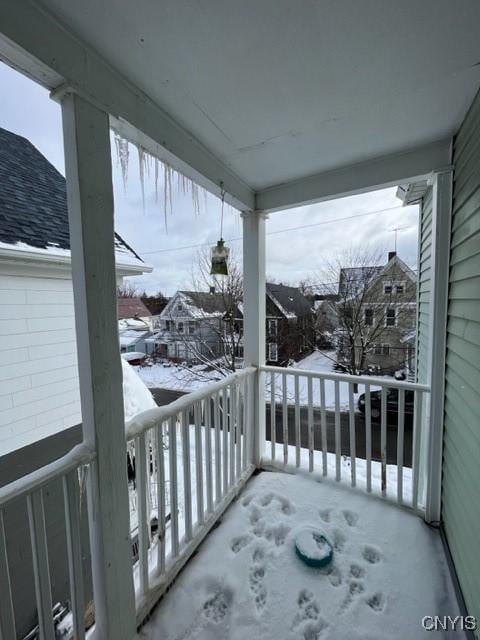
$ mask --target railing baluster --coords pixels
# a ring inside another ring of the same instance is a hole
[[[215,434],[215,498],[217,503],[221,500],[222,494],[222,474],[221,476],[222,466],[221,439],[220,434],[220,395],[218,391],[214,397],[214,412]]]
[[[314,433],[313,410],[313,382],[311,377],[309,376],[307,380],[307,392],[308,422],[308,436],[309,458],[309,471],[312,472],[314,471]]]
[[[327,423],[325,401],[325,381],[322,377],[320,380],[320,391],[321,435],[322,457],[322,471],[324,476],[327,476],[328,471],[327,452]]]
[[[371,411],[371,400],[370,383],[365,383],[365,415],[366,437],[366,488],[367,492],[371,492],[371,468],[372,446],[372,434]]]
[[[288,413],[287,390],[287,376],[284,372],[282,375],[282,416],[283,438],[283,449],[284,465],[288,465]]]
[[[271,456],[273,462],[276,458],[276,373],[271,373],[270,380],[271,380],[270,399],[270,428],[271,434]]]
[[[351,486],[356,487],[356,434],[355,417],[354,394],[353,385],[350,381],[348,384],[349,396],[349,427],[350,449],[351,477]]]
[[[55,640],[52,612],[52,600],[46,529],[43,495],[41,488],[27,495],[27,504],[34,573],[34,579],[39,629],[42,640]]]
[[[223,493],[226,494],[228,490],[228,424],[229,406],[228,389],[226,386],[223,390],[222,417],[223,439]]]
[[[202,448],[201,417],[201,409],[200,402],[196,402],[194,406],[195,438],[195,453],[196,475],[196,487],[197,509],[197,524],[201,525],[204,521],[203,481],[203,471]]]
[[[242,396],[241,392],[242,388],[241,382],[240,385],[235,385],[236,403],[237,408],[236,415],[235,431],[236,441],[236,474],[237,480],[240,478],[242,469],[241,467],[242,453],[242,438],[241,431],[243,411]]]
[[[335,410],[335,443],[336,465],[336,480],[340,482],[341,476],[341,434],[340,411],[340,402],[339,383],[337,379],[334,382]]]
[[[138,513],[138,522],[139,566],[140,588],[141,593],[144,594],[148,591],[148,548],[149,544],[148,523],[149,518],[147,514],[147,466],[146,454],[145,433],[141,433],[135,440],[135,470]]]
[[[190,457],[191,453],[190,448],[190,430],[189,411],[184,409],[181,414],[182,442],[183,475],[184,485],[184,502],[185,524],[185,538],[188,543],[192,538],[192,503],[191,480],[191,468]]]
[[[295,408],[295,433],[296,455],[296,466],[298,469],[301,465],[301,444],[300,415],[299,392],[299,376],[295,376],[294,379]]]
[[[242,421],[241,425],[242,431],[242,469],[245,470],[247,466],[248,456],[248,438],[247,434],[248,422],[247,424],[248,416],[248,388],[247,381],[244,377],[242,380]]]
[[[85,639],[85,624],[84,619],[85,609],[82,560],[80,532],[80,517],[79,508],[80,496],[78,484],[78,472],[75,470],[62,478],[66,529],[67,552],[69,571],[70,597],[72,613],[74,635],[77,640]],[[2,545],[0,539],[0,550]]]
[[[235,480],[235,457],[236,453],[235,448],[235,437],[236,415],[236,387],[234,383],[229,386],[230,406],[230,430],[229,461],[229,488],[233,487]]]
[[[158,531],[157,556],[157,569],[160,574],[163,574],[165,570],[165,542],[166,526],[165,489],[165,472],[164,453],[163,430],[163,423],[157,426],[155,431],[156,441],[157,486]]]
[[[413,437],[412,466],[412,505],[414,510],[418,510],[419,473],[420,459],[421,426],[423,399],[423,391],[415,391],[414,400],[414,414]]]
[[[207,507],[207,512],[211,513],[213,509],[213,499],[212,476],[212,451],[211,440],[212,418],[212,399],[209,395],[205,400],[205,457],[206,485]]]
[[[172,557],[175,558],[179,552],[178,508],[178,492],[177,469],[177,449],[176,428],[177,416],[172,416],[169,420],[169,464],[170,486],[170,504],[171,526],[171,545]]]
[[[0,637],[3,640],[15,640],[16,636],[14,612],[8,561],[5,531],[3,516],[3,512],[0,508],[0,593],[2,594],[0,598]]]
[[[380,445],[381,455],[381,487],[382,495],[386,497],[387,491],[387,389],[382,386],[381,393],[381,441]]]
[[[397,445],[397,499],[400,504],[403,503],[403,472],[404,450],[404,429],[405,407],[405,393],[404,389],[399,389],[398,394],[398,422]]]

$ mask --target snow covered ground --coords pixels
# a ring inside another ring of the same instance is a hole
[[[189,392],[200,388],[211,382],[219,379],[220,375],[217,371],[205,372],[203,366],[189,368],[171,365],[167,367],[160,363],[147,367],[137,367],[137,372],[149,388],[162,388]],[[334,357],[334,352],[325,352],[315,351],[294,365],[292,368],[329,373],[333,371]],[[325,385],[325,405],[327,409],[335,408],[334,382],[326,380]],[[299,403],[306,406],[308,400],[308,387],[306,378],[299,378]],[[349,400],[347,383],[340,383],[339,388],[340,393],[339,402],[342,409],[348,408]],[[287,374],[287,402],[293,404],[295,396],[295,387],[294,376]],[[282,382],[282,374],[275,374],[275,398],[277,402],[281,402],[283,397]],[[319,406],[320,400],[319,381],[314,379],[313,386],[313,401],[315,406]],[[271,386],[270,375],[266,375],[266,399],[270,401],[270,392]],[[360,394],[364,390],[360,386]],[[355,401],[359,395],[355,394]],[[372,390],[377,388],[372,385]]]
[[[455,599],[439,534],[416,516],[380,500],[354,492],[340,485],[279,473],[263,473],[251,480],[237,502],[227,512],[220,526],[210,534],[153,613],[151,619],[139,632],[139,637],[149,640],[254,640],[316,640],[381,640],[430,637],[422,629],[421,620],[426,615],[454,616],[460,613]],[[308,568],[294,553],[294,538],[305,525],[320,530],[334,546],[334,561],[327,569]]]

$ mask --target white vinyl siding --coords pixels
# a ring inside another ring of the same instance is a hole
[[[0,455],[51,435],[81,422],[72,285],[71,279],[16,275],[10,269],[8,273],[0,274]]]
[[[469,614],[480,620],[480,555],[478,548],[480,525],[480,504],[478,493],[480,482],[480,233],[480,99],[478,95],[454,142],[454,177],[447,334],[443,482],[443,497],[442,514],[447,538]]]

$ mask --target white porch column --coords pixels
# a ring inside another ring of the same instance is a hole
[[[441,518],[441,497],[443,442],[445,380],[446,340],[449,275],[452,192],[453,177],[451,167],[434,174],[432,188],[432,232],[430,320],[429,351],[430,356],[429,379],[431,389],[429,411],[429,431],[427,455],[425,520],[430,523],[439,523]]]
[[[90,539],[91,545],[97,639],[132,640],[135,633],[135,603],[132,572],[132,551],[129,532],[129,513],[121,365],[118,338],[114,243],[114,211],[108,115],[75,94],[67,94],[62,102],[67,188],[81,401],[84,441],[95,447],[97,458],[92,470],[92,487],[89,497]]]
[[[244,281],[244,302],[243,306],[244,320],[244,354],[245,366],[259,366],[265,364],[265,317],[266,313],[265,284],[265,227],[266,215],[259,211],[242,212],[243,224],[243,259]],[[264,374],[260,373],[256,376],[254,388],[253,426],[254,430],[254,464],[259,465],[264,454],[265,442],[265,401]]]

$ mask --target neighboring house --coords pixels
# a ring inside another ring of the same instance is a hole
[[[228,302],[222,294],[212,290],[207,292],[179,291],[172,297],[162,313],[153,319],[155,337],[146,341],[153,343],[152,351],[161,357],[176,361],[195,362],[204,359],[215,359],[226,353],[232,353],[231,348],[240,361],[243,357],[243,324],[242,305]],[[312,350],[314,342],[313,311],[310,303],[298,288],[268,283],[266,287],[266,362],[273,364],[287,364],[289,360],[297,360]],[[229,331],[227,326],[230,314],[234,314],[234,331]]]
[[[208,292],[178,291],[169,301],[162,313],[153,320],[153,327],[156,332],[152,343],[154,354],[175,361],[192,363],[207,359],[216,359],[224,353],[224,342],[226,337],[225,322],[228,314],[233,313],[235,318],[242,314],[233,303],[234,310],[224,296],[212,289]]]
[[[321,349],[333,349],[335,341],[335,332],[338,327],[338,315],[335,307],[335,303],[338,299],[338,294],[315,294],[313,302],[315,338],[316,346]]]
[[[152,315],[141,299],[136,297],[119,297],[118,300],[119,335],[120,349],[122,353],[131,352],[136,352],[147,353],[148,348],[146,340],[152,335]]]
[[[286,365],[291,360],[298,360],[308,353],[312,351],[315,340],[313,308],[310,302],[302,293],[299,288],[280,284],[266,283],[266,358],[267,364],[275,364]]]
[[[51,435],[81,422],[68,222],[65,185],[65,179],[29,141],[0,128],[0,455]],[[115,237],[118,285],[124,276],[134,276],[150,270],[117,233]]]
[[[394,252],[390,252],[385,266],[360,267],[340,270],[339,293],[341,299],[347,285],[352,292],[352,281],[358,280],[359,295],[363,295],[360,310],[362,321],[355,341],[360,351],[361,333],[374,332],[376,336],[369,346],[363,368],[374,368],[380,372],[390,374],[400,369],[406,368],[406,363],[415,360],[412,351],[414,341],[408,338],[416,328],[416,305],[417,279],[415,274]],[[341,364],[345,351],[346,333],[340,318],[340,326],[336,333],[337,339],[338,360]],[[365,292],[365,282],[369,283]]]
[[[152,327],[152,314],[144,303],[140,297],[118,297],[118,319],[121,320],[132,320],[131,319],[143,321],[146,326],[151,329]]]
[[[148,353],[148,339],[153,335],[149,325],[142,320],[132,319],[120,320],[118,324],[119,328],[119,340],[121,353],[134,352]]]

